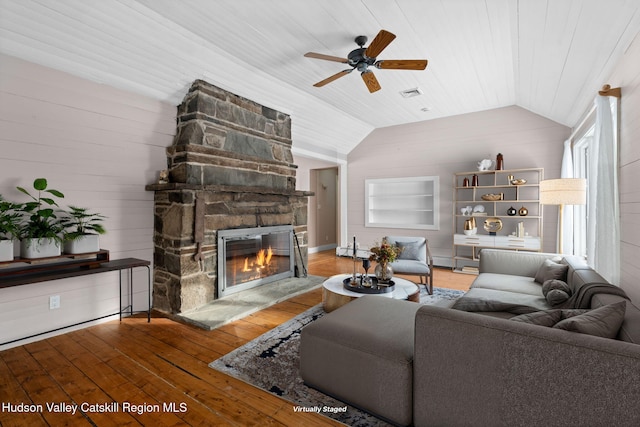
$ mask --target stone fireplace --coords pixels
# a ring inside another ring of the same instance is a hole
[[[310,192],[295,191],[296,168],[291,152],[291,121],[289,116],[228,92],[198,79],[192,85],[178,109],[176,134],[173,145],[167,148],[169,182],[150,185],[146,188],[154,193],[154,279],[153,308],[170,313],[180,313],[197,308],[232,292],[291,276],[307,263],[307,205]],[[274,264],[256,271],[259,257],[269,257]],[[228,271],[234,264],[239,263],[244,267],[245,259],[252,272]],[[228,286],[228,279],[235,276],[241,283]],[[277,238],[271,231],[290,230]],[[234,242],[230,248],[219,248],[223,242]]]

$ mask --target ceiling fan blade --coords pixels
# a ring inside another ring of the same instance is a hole
[[[375,66],[380,69],[390,69],[413,70],[424,70],[427,66],[428,60],[381,60],[376,62]]]
[[[306,57],[330,61],[343,63],[348,63],[348,61],[346,58],[342,58],[334,56],[328,55],[313,52],[309,52],[303,55]]]
[[[348,69],[339,72],[317,83],[312,86],[317,87],[321,87],[338,79],[339,78],[344,76],[350,73],[354,69]]]
[[[381,87],[374,74],[374,73],[369,70],[361,73],[362,78],[371,94],[372,93],[375,92],[381,89]]]
[[[375,58],[395,39],[395,35],[385,30],[380,30],[369,46],[365,51],[365,55],[370,58]]]

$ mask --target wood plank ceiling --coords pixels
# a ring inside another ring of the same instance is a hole
[[[347,153],[375,128],[445,117],[515,104],[568,126],[574,126],[640,29],[640,0],[360,0],[356,1],[334,0],[107,0],[93,3],[82,0],[0,0],[0,52],[95,81],[178,104],[192,81],[200,78],[292,115],[294,145],[299,153],[344,159]],[[312,51],[342,57],[357,47],[353,38],[366,34],[370,42],[382,27],[398,36],[380,55],[379,59],[429,59],[426,71],[374,70],[382,89],[371,95],[356,71],[319,89],[311,85],[349,66],[337,63],[302,57],[305,52]],[[419,87],[423,95],[411,98],[401,97],[400,91]]]

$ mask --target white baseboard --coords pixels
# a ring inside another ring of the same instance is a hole
[[[316,247],[309,247],[308,249],[308,253],[315,253],[324,251],[334,249],[337,247],[337,244],[327,244],[329,245],[325,245]]]

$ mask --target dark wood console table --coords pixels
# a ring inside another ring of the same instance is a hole
[[[150,262],[145,260],[133,258],[121,259],[103,262],[94,262],[89,265],[83,260],[76,262],[68,262],[57,264],[51,264],[49,269],[44,265],[30,266],[19,268],[0,269],[0,288],[27,285],[46,281],[76,277],[114,271],[119,271],[119,292],[120,310],[117,312],[80,322],[5,342],[0,345],[4,345],[45,334],[105,318],[118,314],[121,321],[123,313],[134,314],[133,307],[133,268],[143,267],[147,268],[147,284],[149,300],[147,310],[137,311],[147,313],[147,321],[150,322],[152,305],[151,298],[151,279]],[[129,286],[129,301],[126,306],[122,307],[122,273],[128,270],[130,275]],[[21,261],[17,258],[14,263]]]

